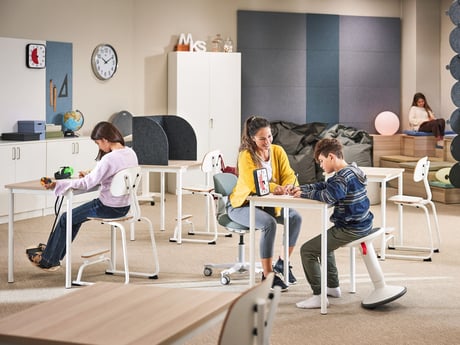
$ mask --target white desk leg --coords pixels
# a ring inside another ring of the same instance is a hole
[[[251,200],[249,204],[249,228],[250,247],[249,254],[250,260],[249,281],[249,285],[250,287],[254,286],[255,282],[255,209],[253,201]]]
[[[399,236],[399,241],[400,245],[403,245],[403,207],[402,205],[398,205],[398,212],[399,222],[398,226]],[[398,177],[398,194],[401,195],[403,194],[403,175],[401,172],[400,175]]]
[[[9,200],[9,205],[8,228],[8,282],[13,284],[14,280],[14,194],[12,189],[10,189]]]
[[[182,216],[182,171],[178,171],[176,174],[176,186],[177,208],[177,218],[176,225],[178,230],[177,243],[181,245],[182,239],[181,240],[182,233],[182,220],[181,222]]]
[[[323,227],[322,231],[321,254],[321,314],[327,314],[327,237],[328,215],[328,207],[326,203],[322,209],[322,221]]]
[[[71,288],[71,253],[72,231],[72,202],[73,194],[71,190],[66,194],[67,200],[67,210],[66,227],[66,269],[65,288]]]
[[[284,210],[284,272],[283,272],[285,280],[285,284],[289,286],[289,208],[285,207]]]
[[[381,182],[381,219],[381,225],[383,229],[386,229],[386,185],[386,181],[382,181],[384,182]],[[385,260],[386,246],[386,230],[382,233],[381,247],[380,254],[380,258],[382,261]]]
[[[164,172],[160,172],[160,199],[161,197],[160,204],[160,231],[165,231],[165,174]]]

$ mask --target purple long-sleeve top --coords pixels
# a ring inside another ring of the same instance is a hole
[[[100,161],[98,161],[94,169],[89,173],[83,177],[78,179],[73,179],[57,180],[54,192],[56,196],[62,195],[69,189],[89,190],[97,186],[100,186],[100,192],[99,199],[105,206],[114,207],[123,207],[129,205],[129,196],[116,197],[111,194],[110,189],[111,183],[113,178],[116,173],[123,169],[138,166],[138,161],[135,153],[130,147],[124,147],[124,148],[111,151],[102,157]]]

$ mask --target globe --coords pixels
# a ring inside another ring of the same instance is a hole
[[[82,127],[84,123],[84,119],[83,114],[78,110],[74,110],[76,111],[71,111],[67,112],[63,115],[62,128],[64,132],[73,132],[77,131]]]

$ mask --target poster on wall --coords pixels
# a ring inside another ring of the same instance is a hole
[[[47,61],[46,66],[46,123],[49,124],[61,125],[64,113],[72,110],[72,43],[47,41],[46,46]]]

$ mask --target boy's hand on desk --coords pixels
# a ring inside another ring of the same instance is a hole
[[[45,188],[49,190],[50,189],[54,189],[56,185],[56,183],[54,180],[53,182],[45,184],[44,185]]]
[[[301,193],[301,191],[299,187],[292,187],[289,191],[289,195],[293,196],[294,197],[300,197]]]

